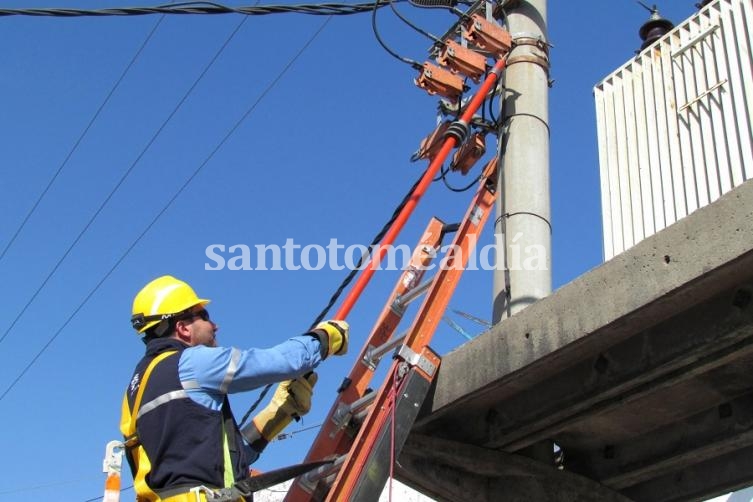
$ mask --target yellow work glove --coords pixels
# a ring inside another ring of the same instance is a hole
[[[320,323],[314,328],[314,332],[319,338],[320,342],[326,351],[323,356],[325,358],[330,355],[343,355],[347,353],[349,334],[349,326],[346,321],[338,320],[329,320]]]
[[[269,405],[254,417],[253,424],[258,433],[268,442],[278,435],[294,418],[298,419],[310,411],[313,388],[317,381],[318,377],[316,373],[312,372],[296,379],[281,382],[278,386]]]

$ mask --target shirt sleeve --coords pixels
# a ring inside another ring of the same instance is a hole
[[[245,350],[235,348],[194,346],[183,351],[179,364],[179,377],[185,389],[201,389],[209,393],[229,394],[251,390],[269,384],[297,377],[314,369],[321,361],[319,341],[314,337],[306,335],[292,338],[276,346],[266,349],[253,348]]]

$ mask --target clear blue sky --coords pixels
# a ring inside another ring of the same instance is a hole
[[[306,329],[344,276],[344,271],[204,271],[206,247],[212,244],[281,245],[291,238],[298,244],[368,244],[425,165],[407,162],[422,137],[434,127],[436,100],[413,86],[414,70],[390,57],[374,40],[369,15],[334,17],[65,327],[61,327],[166,204],[325,21],[323,17],[280,15],[249,18],[147,151],[137,157],[241,19],[238,15],[166,17],[0,263],[0,301],[3,306],[2,337],[37,290],[39,294],[0,344],[0,392],[4,392],[57,332],[57,336],[0,403],[0,441],[4,454],[0,478],[0,501],[30,498],[80,501],[101,495],[105,478],[101,468],[106,442],[117,437],[122,392],[144,348],[129,326],[131,298],[150,279],[168,272],[190,282],[201,295],[214,300],[209,309],[220,326],[219,343],[241,347],[268,346]],[[160,16],[75,19],[0,17],[3,49],[0,53],[0,211],[0,248],[4,248]],[[631,57],[640,43],[636,32],[649,14],[632,0],[549,1],[553,88],[550,95],[553,283],[557,288],[602,262],[600,199],[592,86]],[[352,355],[322,364],[313,409],[302,426],[319,424],[397,277],[397,272],[379,272],[348,319],[352,326]],[[413,246],[430,216],[456,221],[466,208],[470,194],[453,194],[435,183],[398,240]],[[491,272],[467,272],[450,306],[486,319],[491,318]],[[400,22],[386,8],[378,16],[383,37],[398,53],[423,62],[430,42]],[[265,470],[300,461],[315,435],[305,432],[271,446],[255,467]],[[423,11],[401,4],[400,11],[431,31],[441,34],[454,20],[449,14]],[[133,170],[43,288],[38,288],[127,170]],[[678,23],[694,12],[694,0],[665,0],[659,4],[665,17]],[[444,324],[432,343],[443,353],[463,342],[463,337]],[[94,2],[0,2],[1,7],[95,7]],[[238,418],[256,397],[256,392],[232,398]],[[481,327],[455,317],[467,331],[477,334]],[[96,7],[134,5],[110,0],[96,3]],[[467,179],[451,176],[450,181],[463,186]],[[234,0],[227,5],[252,5]]]

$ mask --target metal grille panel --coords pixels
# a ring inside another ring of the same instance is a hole
[[[708,5],[595,86],[602,202],[605,259],[609,259],[658,231],[713,201],[753,176],[753,126],[751,115],[753,104],[753,3],[749,0],[718,0]]]

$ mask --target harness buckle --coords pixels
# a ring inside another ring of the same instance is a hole
[[[204,485],[200,485],[190,489],[189,493],[194,494],[196,498],[196,502],[233,502],[245,500],[240,493],[232,488],[220,489],[211,489]],[[206,495],[203,501],[201,497],[201,494]]]
[[[130,449],[131,449],[139,445],[140,443],[138,435],[135,433],[126,438],[123,444],[125,448]]]
[[[203,502],[200,494],[205,493],[205,500],[214,500],[215,492],[209,488],[204,485],[200,485],[190,489],[189,493],[194,494],[196,502]]]

